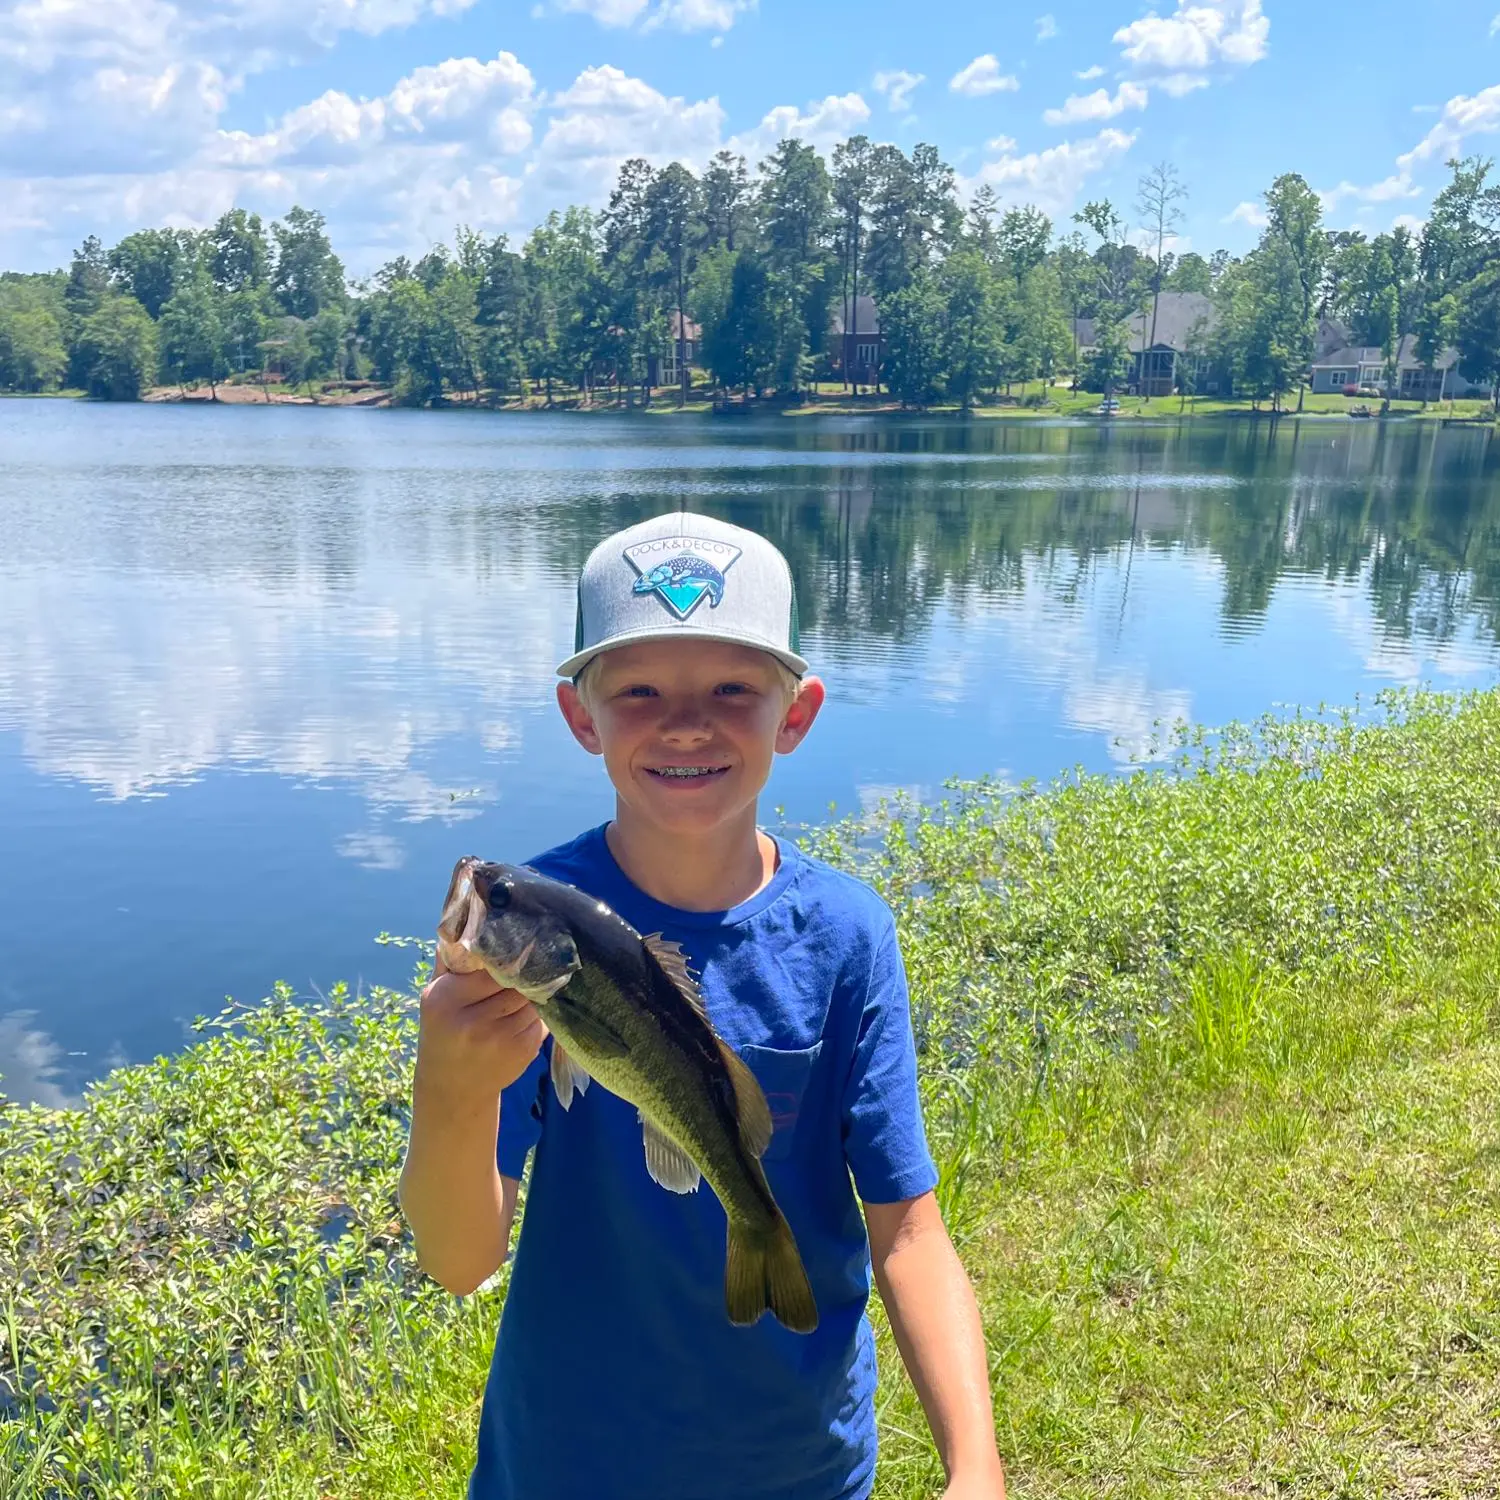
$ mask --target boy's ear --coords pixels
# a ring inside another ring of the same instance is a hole
[[[787,708],[776,736],[775,749],[777,753],[786,754],[797,748],[808,733],[826,699],[826,689],[820,678],[809,674],[802,679],[795,697]]]
[[[559,708],[575,739],[592,754],[601,755],[603,751],[597,728],[593,718],[572,681],[564,680],[557,684],[556,695]]]

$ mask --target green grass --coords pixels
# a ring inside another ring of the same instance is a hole
[[[1018,1496],[1478,1495],[1500,1491],[1500,1214],[1500,759],[1500,692],[1390,698],[1377,711],[1182,735],[1172,768],[1117,779],[1070,775],[1051,787],[956,786],[946,804],[811,831],[810,844],[869,877],[894,904],[908,962],[941,1202],[979,1291],[991,1354],[999,1437]],[[0,1496],[380,1497],[461,1495],[503,1285],[458,1302],[419,1275],[395,1203],[413,1033],[411,996],[384,991],[302,1007],[283,989],[266,1004],[225,1016],[187,1053],[112,1074],[74,1111],[0,1110]],[[930,1495],[940,1476],[877,1310],[883,1364],[881,1500]]]

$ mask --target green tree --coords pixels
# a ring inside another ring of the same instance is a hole
[[[82,372],[82,386],[91,396],[111,400],[136,400],[149,385],[157,365],[156,327],[140,303],[130,296],[118,295],[105,298],[95,311],[82,320],[73,354]]]
[[[672,296],[679,381],[678,406],[685,405],[690,387],[686,334],[687,294],[693,262],[704,235],[702,195],[698,183],[689,170],[674,161],[657,174],[647,189],[645,200],[646,234],[651,250],[663,265]]]
[[[187,231],[146,229],[127,236],[108,253],[108,264],[114,285],[137,300],[153,319],[159,318],[163,308],[178,288],[193,278],[198,261],[197,237]]]
[[[111,292],[108,258],[101,241],[91,234],[74,253],[64,292],[65,307],[69,315],[75,318],[83,318],[96,311]]]
[[[347,343],[351,320],[342,308],[331,306],[325,308],[305,324],[313,356],[309,368],[310,375],[330,379],[346,378]]]
[[[1061,281],[1054,265],[1044,262],[1030,270],[1021,283],[1010,322],[1012,331],[1007,378],[1032,379],[1051,379],[1064,364],[1073,345],[1073,333],[1066,314]]]
[[[1301,380],[1301,371],[1310,363],[1316,332],[1316,308],[1327,252],[1327,241],[1323,230],[1321,200],[1298,173],[1286,173],[1276,179],[1266,196],[1268,222],[1264,239],[1277,248],[1277,254],[1264,263],[1269,277],[1276,280],[1276,294],[1281,307],[1274,343],[1295,370],[1298,386],[1298,410],[1302,410],[1305,387]],[[1283,374],[1278,372],[1273,390],[1279,396]],[[1288,299],[1285,281],[1291,278],[1293,295]]]
[[[1089,388],[1101,390],[1108,401],[1113,395],[1114,391],[1126,378],[1130,364],[1129,337],[1125,324],[1117,319],[1104,318],[1096,320],[1094,349],[1089,359],[1087,381]]]
[[[15,277],[0,277],[0,387],[25,392],[41,392],[54,388],[66,373],[67,360],[60,278],[41,276]]]
[[[1143,225],[1155,244],[1152,272],[1152,311],[1145,348],[1155,348],[1160,299],[1166,266],[1166,240],[1180,229],[1183,203],[1189,195],[1171,162],[1161,161],[1139,180],[1136,208]]]
[[[1488,183],[1494,160],[1475,156],[1447,161],[1453,179],[1434,198],[1428,219],[1423,229],[1418,255],[1421,278],[1430,298],[1453,291],[1477,277],[1500,250],[1500,185]]]
[[[942,359],[946,314],[942,291],[932,275],[924,271],[881,303],[881,325],[886,344],[885,373],[887,387],[906,406],[925,407],[935,400],[943,385]]]
[[[209,271],[216,286],[226,294],[257,290],[267,285],[270,273],[271,254],[269,242],[260,217],[241,208],[235,208],[225,213],[205,235]]]
[[[1169,275],[1165,278],[1164,289],[1176,292],[1187,292],[1207,295],[1213,292],[1213,278],[1209,262],[1197,252],[1187,252],[1177,258]]]
[[[271,225],[276,247],[276,257],[271,283],[274,292],[286,314],[301,319],[313,318],[326,306],[342,306],[347,297],[342,263],[334,253],[326,231],[326,221],[321,213],[294,206],[283,220]]]
[[[266,289],[245,288],[221,294],[218,300],[218,311],[225,360],[231,370],[242,375],[251,370],[260,368],[262,361],[261,345],[270,335],[271,303]]]
[[[729,262],[729,284],[722,315],[710,326],[705,326],[705,358],[716,381],[726,389],[738,387],[760,394],[770,381],[776,362],[777,330],[770,273],[761,256],[742,250]],[[716,274],[722,276],[724,261],[716,262]],[[711,295],[722,295],[716,289]]]
[[[841,279],[843,345],[837,354],[846,389],[849,384],[847,350],[856,346],[859,327],[858,299],[860,292],[861,255],[865,241],[865,222],[872,186],[872,145],[863,134],[850,137],[833,151],[833,200],[837,214]]]
[[[753,228],[753,201],[745,158],[726,149],[717,152],[702,177],[703,213],[706,246],[734,251]]]
[[[1046,261],[1052,230],[1051,220],[1036,208],[1028,207],[1008,209],[1001,219],[996,234],[996,247],[1000,258],[1018,290],[1028,275]]]
[[[1424,370],[1422,405],[1426,407],[1431,373],[1444,353],[1457,340],[1460,323],[1460,303],[1457,295],[1449,292],[1441,296],[1427,301],[1418,315],[1416,324],[1415,353]],[[1446,392],[1447,371],[1444,367],[1438,398],[1440,403]]]
[[[1479,273],[1465,288],[1459,303],[1456,341],[1464,374],[1472,381],[1490,385],[1497,413],[1500,414],[1500,263],[1494,263]]]
[[[1053,265],[1057,278],[1062,305],[1067,319],[1072,355],[1073,387],[1076,391],[1081,373],[1077,327],[1089,302],[1094,284],[1094,266],[1081,233],[1075,231],[1062,239],[1053,255]]]
[[[978,247],[969,247],[948,255],[941,269],[939,284],[944,306],[940,342],[934,357],[944,373],[945,390],[967,412],[981,391],[994,388],[1001,376],[1005,351],[1005,309],[1009,286],[1002,285],[993,267]]]
[[[830,253],[834,228],[832,182],[823,160],[812,147],[794,140],[783,140],[761,166],[759,204],[763,252],[774,293],[779,334],[775,381],[784,390],[799,386],[806,373],[808,355],[825,349],[832,284]]]
[[[476,274],[476,319],[479,341],[479,357],[485,380],[492,390],[504,392],[524,378],[524,325],[526,294],[525,266],[520,255],[510,249],[507,237],[500,233],[487,242],[477,236],[471,258]]]
[[[162,375],[181,384],[208,382],[213,398],[217,400],[217,384],[230,370],[224,344],[224,333],[214,287],[206,271],[200,267],[196,275],[182,285],[162,306],[157,332]]]

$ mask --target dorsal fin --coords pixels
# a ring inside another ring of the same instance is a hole
[[[761,1157],[769,1145],[773,1130],[773,1123],[768,1103],[758,1081],[750,1069],[729,1046],[720,1039],[718,1044],[735,1092],[741,1140],[747,1151],[754,1159]]]
[[[750,1069],[713,1029],[700,988],[679,945],[657,933],[642,938],[646,949],[682,996],[709,1026],[725,1063],[734,1092],[742,1142],[750,1155],[758,1159],[768,1147],[773,1129],[770,1111],[762,1089]]]
[[[659,932],[642,938],[644,946],[682,996],[705,1022],[709,1021],[705,1003],[695,976],[689,970],[686,957],[678,943],[664,939]]]

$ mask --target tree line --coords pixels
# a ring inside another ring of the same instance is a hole
[[[744,157],[722,150],[700,176],[680,163],[625,162],[605,208],[555,210],[521,242],[464,228],[416,260],[398,255],[365,280],[349,281],[320,213],[298,206],[273,223],[236,207],[206,230],[140,229],[109,249],[90,236],[64,271],[0,275],[0,388],[35,393],[69,386],[106,399],[135,399],[154,384],[200,385],[271,374],[285,382],[375,380],[409,403],[567,393],[587,401],[648,402],[664,357],[676,370],[677,400],[686,400],[691,383],[684,341],[697,325],[692,360],[722,392],[794,394],[814,379],[871,378],[861,366],[844,369],[842,328],[855,332],[872,303],[881,329],[879,383],[906,404],[973,403],[1006,387],[1069,374],[1086,388],[1111,392],[1129,373],[1128,320],[1140,314],[1153,334],[1163,292],[1202,292],[1216,312],[1193,332],[1191,352],[1223,369],[1240,392],[1279,403],[1302,388],[1320,318],[1341,319],[1354,343],[1382,348],[1391,369],[1407,333],[1428,368],[1451,345],[1476,383],[1500,383],[1500,191],[1487,158],[1456,160],[1419,234],[1400,227],[1375,236],[1326,228],[1320,198],[1297,173],[1280,175],[1267,192],[1261,239],[1246,256],[1172,251],[1187,191],[1169,162],[1148,171],[1128,212],[1108,200],[1088,203],[1062,227],[1034,207],[1002,208],[988,185],[961,203],[953,170],[930,144],[905,151],[855,135],[825,157],[807,143],[785,139],[753,172]]]

